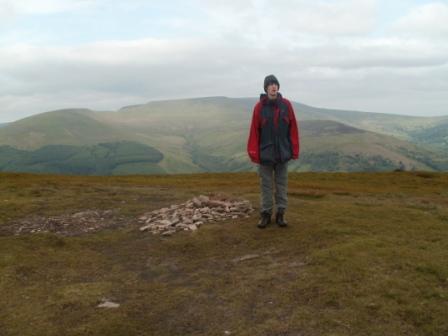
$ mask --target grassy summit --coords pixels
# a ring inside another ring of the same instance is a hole
[[[0,173],[0,335],[317,335],[444,335],[448,333],[448,209],[448,174],[424,173],[290,173],[288,228],[282,229],[272,226],[263,231],[256,228],[257,213],[248,218],[204,225],[196,232],[181,232],[167,238],[139,231],[137,219],[142,213],[184,201],[196,195],[218,192],[247,199],[258,209],[258,182],[256,173],[95,177]],[[14,235],[19,226],[28,221],[71,214],[87,210],[112,211],[119,219],[113,226],[94,233],[72,236],[44,233]],[[118,308],[97,308],[106,299],[119,304]]]

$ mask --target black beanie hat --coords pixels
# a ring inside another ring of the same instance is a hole
[[[264,91],[267,92],[267,87],[271,84],[277,84],[278,88],[280,88],[280,85],[277,79],[273,74],[266,76],[264,80]]]

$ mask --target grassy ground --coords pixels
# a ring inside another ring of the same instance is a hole
[[[180,232],[168,238],[139,232],[136,220],[143,213],[168,205],[182,202],[195,195],[219,192],[248,199],[258,208],[258,183],[256,174],[222,174],[110,177],[78,177],[2,173],[0,180],[0,335],[263,335],[447,335],[448,328],[448,174],[433,173],[335,174],[291,173],[289,181],[288,229],[272,226],[262,231],[256,228],[257,213],[250,218],[205,225],[195,232]],[[13,235],[4,228],[32,215],[51,216],[88,209],[114,209],[127,220],[123,227],[71,237],[48,233]],[[104,297],[120,304],[117,309],[96,308]]]

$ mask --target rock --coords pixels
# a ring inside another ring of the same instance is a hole
[[[207,196],[201,195],[197,198],[202,202],[205,203],[205,202],[209,202],[210,198]]]
[[[197,198],[195,196],[192,201],[195,207],[200,208],[202,206],[202,202]]]
[[[240,212],[233,212],[233,215],[238,217],[242,217],[246,216],[246,213]]]
[[[142,231],[142,232],[147,230],[151,228],[153,226],[151,225],[145,225],[147,226],[140,227],[140,231]]]
[[[103,299],[101,303],[96,306],[99,308],[116,308],[120,307],[120,304],[110,301],[106,299]]]
[[[205,214],[205,213],[209,213],[210,212],[210,208],[209,207],[205,207],[200,209],[200,213]]]
[[[302,267],[306,265],[306,263],[301,261],[294,261],[290,263],[289,262],[289,267]]]
[[[252,259],[260,257],[260,255],[258,254],[247,254],[249,255],[245,255],[241,257],[235,258],[231,261],[235,262],[239,262]]]
[[[163,226],[169,226],[173,223],[169,220],[161,220],[157,222],[159,223],[159,224]]]
[[[210,200],[209,202],[210,206],[219,207],[219,206],[223,206],[223,202],[218,200]]]
[[[139,221],[147,225],[140,227],[140,231],[145,231],[149,230],[154,233],[159,233],[163,235],[169,235],[176,231],[183,230],[197,230],[199,226],[207,222],[215,222],[230,219],[247,218],[249,213],[253,211],[250,202],[246,200],[234,200],[226,198],[222,196],[217,196],[209,197],[204,195],[200,195],[191,199],[184,203],[167,207],[144,214],[139,217]]]

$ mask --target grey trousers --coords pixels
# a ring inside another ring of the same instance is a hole
[[[275,186],[275,203],[277,210],[280,208],[287,209],[287,184],[288,174],[287,170],[288,162],[281,164],[277,164],[273,166],[267,165],[259,165],[259,171],[261,193],[260,202],[260,208],[261,212],[267,212],[272,213],[273,207],[273,196],[274,184]]]

